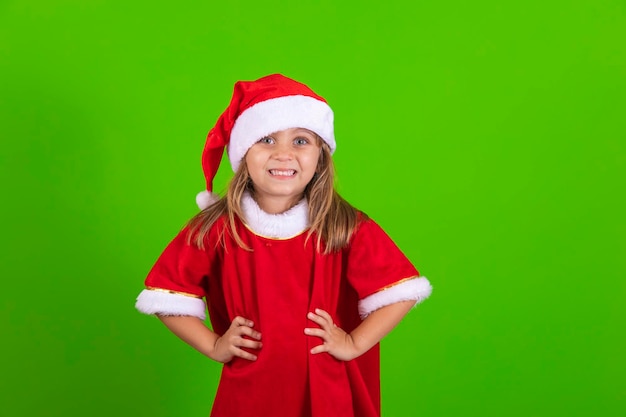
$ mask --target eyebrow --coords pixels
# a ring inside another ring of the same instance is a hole
[[[316,135],[315,132],[312,131],[308,129],[304,128],[296,128],[296,132],[303,132],[308,133],[314,135]]]

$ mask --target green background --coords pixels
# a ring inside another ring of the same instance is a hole
[[[381,224],[434,286],[433,296],[417,308],[382,343],[383,415],[391,416],[626,416],[625,302],[626,288],[626,231],[624,193],[626,153],[626,5],[622,0],[507,1],[376,2],[187,2],[58,0],[0,2],[1,265],[0,324],[2,331],[0,414],[7,416],[208,416],[220,368],[172,336],[156,319],[135,312],[134,301],[153,262],[184,222],[196,212],[195,194],[205,186],[199,160],[205,136],[229,101],[234,82],[279,72],[307,83],[330,102],[336,115],[338,190]],[[222,190],[230,172],[227,166],[218,174],[217,189]]]

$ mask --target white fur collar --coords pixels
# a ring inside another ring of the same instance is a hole
[[[308,204],[305,198],[293,207],[285,212],[278,214],[270,214],[263,211],[249,193],[244,193],[241,203],[246,225],[256,234],[265,237],[276,239],[285,239],[297,236],[309,228],[308,215]]]

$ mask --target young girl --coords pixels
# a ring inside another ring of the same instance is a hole
[[[324,99],[300,83],[275,73],[252,82],[236,82],[231,102],[208,135],[202,161],[208,189],[196,198],[201,210],[169,244],[148,275],[136,305],[144,313],[157,315],[172,332],[204,355],[224,365],[211,416],[308,417],[372,417],[380,415],[379,342],[415,304],[429,296],[432,288],[378,225],[341,198],[333,188],[334,171],[331,156],[336,147],[333,129],[333,113]],[[225,147],[235,174],[223,199],[211,194],[212,183]],[[203,323],[207,304],[213,330]]]

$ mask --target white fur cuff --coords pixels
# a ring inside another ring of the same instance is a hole
[[[194,316],[204,321],[206,318],[206,306],[204,300],[199,298],[153,290],[145,290],[141,292],[137,298],[135,306],[140,312],[147,314],[157,314],[171,316]]]
[[[358,305],[359,313],[362,319],[366,317],[374,311],[388,305],[403,301],[415,300],[417,304],[429,297],[432,291],[432,287],[428,280],[424,277],[418,277],[393,286],[373,294],[359,301]]]

